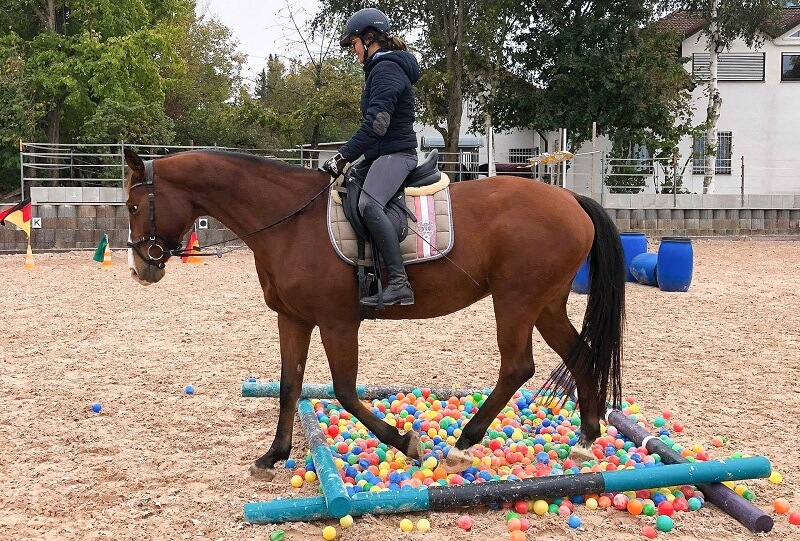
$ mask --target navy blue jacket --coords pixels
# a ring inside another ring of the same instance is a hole
[[[366,81],[362,94],[361,106],[364,119],[356,133],[339,151],[350,163],[363,154],[368,161],[384,155],[417,148],[417,138],[413,126],[415,118],[413,85],[419,78],[419,66],[415,57],[407,51],[377,52],[364,66]]]

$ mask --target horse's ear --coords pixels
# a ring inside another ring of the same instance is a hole
[[[128,166],[133,170],[140,172],[144,170],[144,164],[142,160],[136,152],[126,146],[124,149],[124,154],[125,160]]]

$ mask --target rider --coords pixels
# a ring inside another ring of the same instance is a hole
[[[363,188],[358,204],[359,211],[388,268],[388,285],[383,292],[383,304],[388,305],[410,305],[414,303],[414,296],[405,271],[398,237],[390,220],[385,211],[385,206],[400,187],[407,176],[417,165],[417,140],[413,125],[415,118],[413,84],[419,79],[419,64],[402,39],[389,36],[390,23],[385,14],[374,8],[366,8],[355,13],[347,22],[340,43],[343,48],[350,48],[363,66],[366,80],[361,99],[363,121],[357,131],[338,153],[323,164],[320,169],[335,177],[341,175],[348,164],[363,154],[364,160],[355,166],[354,177],[364,179]],[[378,306],[378,295],[362,298],[361,303],[368,306]]]

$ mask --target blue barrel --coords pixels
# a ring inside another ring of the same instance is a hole
[[[638,282],[645,285],[658,286],[658,278],[657,265],[658,255],[654,253],[644,253],[635,256],[631,262],[629,270]]]
[[[572,291],[581,294],[588,294],[589,290],[589,262],[587,258],[580,267],[572,283]]]
[[[646,237],[643,233],[633,232],[620,233],[620,236],[623,249],[626,273],[626,281],[631,282],[637,281],[630,271],[630,265],[633,258],[640,254],[647,252],[647,241]]]
[[[658,284],[661,291],[684,292],[688,290],[691,283],[693,271],[693,251],[691,240],[686,237],[663,237],[658,252],[657,266],[658,270]]]

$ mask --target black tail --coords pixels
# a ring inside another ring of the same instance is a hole
[[[592,220],[595,230],[594,240],[589,256],[589,290],[587,307],[579,338],[569,353],[565,363],[558,367],[551,376],[550,381],[570,395],[574,390],[576,385],[565,365],[578,366],[576,379],[584,381],[588,378],[598,382],[597,404],[601,407],[600,416],[604,415],[603,407],[607,399],[614,408],[618,408],[622,402],[621,369],[625,312],[625,276],[624,259],[620,237],[617,228],[601,205],[591,198],[575,194],[577,201]],[[588,400],[593,397],[578,397]]]

